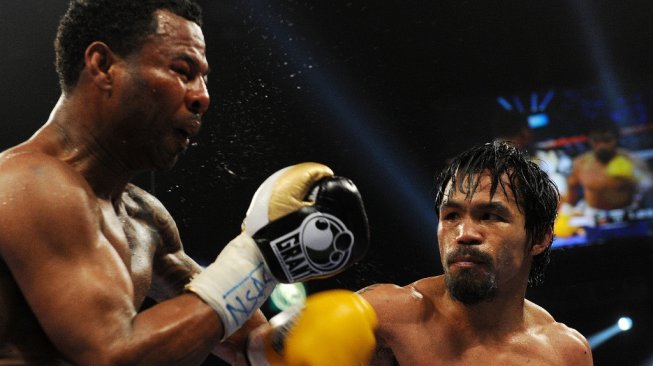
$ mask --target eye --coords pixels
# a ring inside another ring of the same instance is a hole
[[[499,221],[503,222],[506,221],[505,218],[495,213],[491,212],[486,212],[482,214],[482,219],[488,221]]]
[[[186,82],[192,79],[192,76],[190,71],[188,67],[178,66],[172,66],[171,68],[173,72],[174,72],[180,76],[184,82]]]
[[[447,212],[443,212],[441,215],[442,219],[445,220],[450,221],[458,219],[460,216],[457,212],[453,211],[449,211]]]

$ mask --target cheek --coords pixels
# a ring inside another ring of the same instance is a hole
[[[497,268],[502,268],[510,270],[513,269],[520,268],[525,260],[528,253],[528,251],[525,247],[525,239],[523,240],[517,240],[506,242],[498,248],[496,257],[497,263],[496,261]]]
[[[446,239],[444,235],[446,231],[444,230],[443,229],[441,224],[438,224],[437,231],[436,230],[438,244],[440,249],[441,254],[442,252],[444,247],[446,243]]]
[[[497,260],[497,266],[500,268],[508,268],[516,266],[517,262],[517,256],[515,252],[508,246],[504,246],[498,251]]]

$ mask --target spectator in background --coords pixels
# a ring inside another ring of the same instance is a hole
[[[619,209],[637,206],[642,194],[651,186],[651,175],[646,163],[628,151],[619,147],[619,128],[609,119],[600,119],[593,124],[588,133],[588,138],[590,150],[574,158],[572,170],[567,180],[567,193],[563,198],[565,202],[573,206],[583,202],[589,209],[606,210]]]

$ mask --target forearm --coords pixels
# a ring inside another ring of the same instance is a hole
[[[79,364],[136,365],[198,365],[202,363],[223,334],[223,329],[220,319],[213,309],[193,294],[184,294],[156,305],[136,315],[128,326],[124,327],[120,333],[114,335],[112,340],[107,339],[102,346],[77,355],[74,361]]]

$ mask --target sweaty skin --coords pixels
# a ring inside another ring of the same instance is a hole
[[[388,284],[374,285],[359,291],[376,311],[380,323],[376,331],[378,346],[370,364],[419,366],[444,365],[592,365],[591,351],[585,338],[576,331],[556,321],[542,308],[524,299],[532,257],[542,252],[550,242],[550,235],[541,242],[528,246],[523,216],[515,202],[499,189],[490,200],[489,175],[482,175],[478,189],[470,200],[449,185],[440,209],[438,228],[438,241],[445,274],[423,279],[404,287]],[[445,276],[458,279],[465,273],[472,273],[474,279],[491,278],[497,289],[493,296],[472,304],[464,303],[453,297],[445,281]],[[475,254],[461,254],[461,248]]]
[[[555,321],[551,315],[542,308],[527,300],[524,302],[522,320],[518,327],[505,329],[489,314],[487,319],[482,319],[480,314],[472,317],[473,309],[459,309],[446,294],[443,275],[420,280],[404,287],[388,284],[373,285],[360,292],[370,302],[377,312],[380,326],[377,330],[377,348],[369,365],[403,365],[428,366],[437,364],[454,365],[592,365],[589,347],[585,339],[575,330]]]
[[[157,11],[158,30],[136,54],[122,58],[100,41],[89,45],[85,54],[85,64],[74,90],[61,98],[46,124],[27,141],[0,154],[0,310],[0,364],[161,365],[200,364],[212,351],[232,363],[236,361],[248,330],[266,321],[259,310],[242,329],[223,343],[217,344],[223,333],[222,323],[214,310],[193,294],[183,293],[183,285],[202,268],[184,253],[175,221],[158,200],[128,182],[139,172],[172,167],[199,129],[201,116],[210,104],[205,80],[208,72],[203,35],[198,25],[167,11]],[[147,295],[160,303],[138,313]]]

